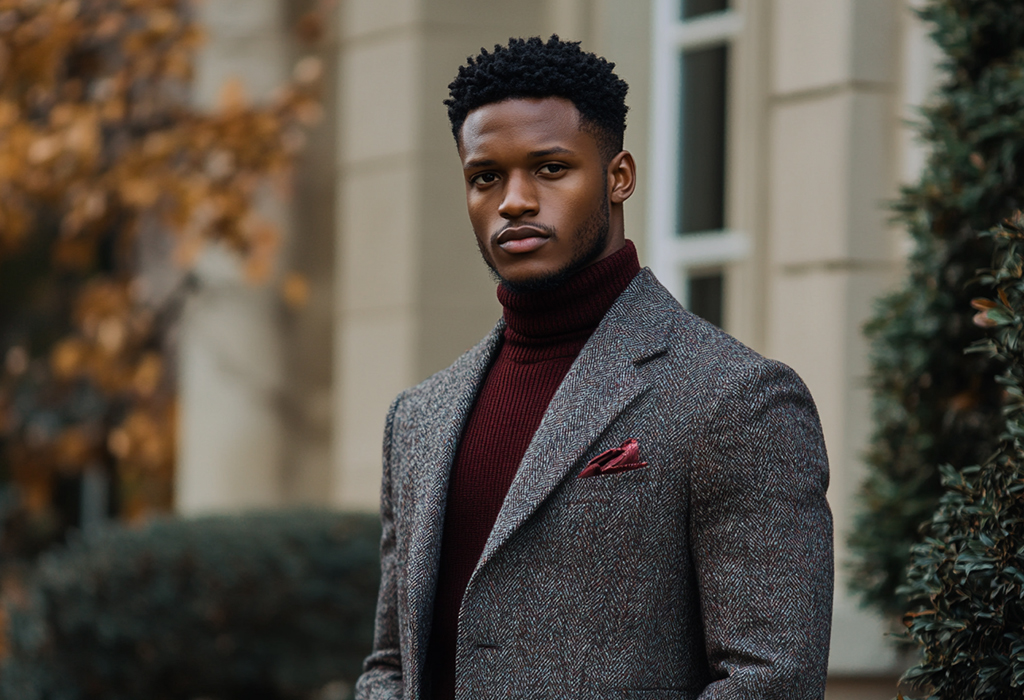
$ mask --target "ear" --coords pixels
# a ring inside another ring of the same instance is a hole
[[[631,154],[627,151],[623,150],[616,155],[608,165],[607,172],[609,198],[612,204],[621,204],[627,200],[635,190],[636,182],[636,164]]]

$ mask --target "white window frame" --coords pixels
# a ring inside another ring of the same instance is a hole
[[[723,268],[748,256],[752,247],[747,232],[728,229],[679,235],[678,229],[678,197],[680,146],[681,93],[680,58],[683,52],[713,46],[732,46],[744,27],[743,17],[735,8],[682,21],[682,0],[654,0],[652,16],[652,116],[649,160],[650,164],[647,236],[651,267],[657,277],[684,306],[688,306],[689,278],[692,273],[712,267]],[[726,124],[726,142],[730,140]]]

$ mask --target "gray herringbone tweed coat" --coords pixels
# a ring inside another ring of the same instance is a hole
[[[680,307],[648,270],[640,272],[606,315],[562,382],[525,454],[463,599],[457,650],[457,695],[460,700],[499,698],[775,699],[796,700],[822,698],[828,654],[833,580],[831,516],[826,501],[827,461],[816,409],[802,381],[786,366],[766,359]],[[485,339],[448,368],[398,396],[388,415],[384,439],[382,574],[374,647],[356,689],[359,700],[426,697],[421,684],[429,636],[449,471],[464,422],[499,343],[504,324],[500,323]],[[579,479],[591,457],[635,437],[645,468]]]

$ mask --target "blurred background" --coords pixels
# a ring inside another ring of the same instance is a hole
[[[350,565],[372,591],[374,521],[378,500],[381,432],[386,409],[396,393],[446,366],[490,329],[501,312],[466,217],[460,165],[443,106],[448,84],[467,56],[514,36],[557,34],[611,60],[630,87],[626,145],[640,164],[639,189],[626,206],[627,234],[656,275],[687,306],[757,350],[798,370],[818,403],[831,463],[837,573],[828,700],[890,698],[911,658],[886,639],[896,618],[862,606],[850,587],[848,536],[854,531],[872,425],[868,343],[862,331],[877,298],[899,285],[913,241],[903,225],[890,221],[901,185],[919,181],[930,151],[908,124],[939,83],[940,54],[909,0],[438,0],[80,0],[0,0],[0,193],[0,508],[8,605],[9,617],[9,650],[72,670],[79,661],[55,661],[53,640],[86,632],[61,631],[61,601],[96,600],[80,619],[101,619],[103,582],[121,576],[107,597],[130,596],[168,571],[167,588],[136,609],[188,588],[182,570],[209,572],[217,581],[191,635],[222,625],[206,658],[234,658],[243,646],[216,591],[245,591],[288,567],[283,554],[237,553],[249,533],[290,552],[349,546],[330,576]],[[244,697],[345,697],[352,679],[331,670],[329,657],[317,669],[276,676],[280,695],[260,695],[253,679]],[[116,632],[123,664],[159,664],[160,654],[181,654],[185,630],[175,643],[145,641],[143,632]],[[49,697],[26,664],[7,672],[9,697]],[[323,643],[336,660],[365,654],[366,616],[354,621],[355,651]],[[167,688],[161,697],[233,697],[237,689]],[[165,561],[131,538],[142,532],[170,552]],[[235,554],[250,580],[237,582],[222,570]],[[79,690],[79,697],[143,697],[127,691]],[[152,565],[111,564],[117,553],[131,551]],[[206,552],[197,522],[223,540]],[[306,592],[321,616],[329,613],[324,592]],[[48,578],[40,593],[29,584],[39,566]],[[308,626],[288,634],[318,638]]]

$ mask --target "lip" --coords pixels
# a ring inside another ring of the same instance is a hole
[[[507,228],[501,231],[495,239],[495,243],[505,252],[513,254],[523,254],[532,252],[543,246],[550,237],[547,233],[536,227],[526,225]]]

